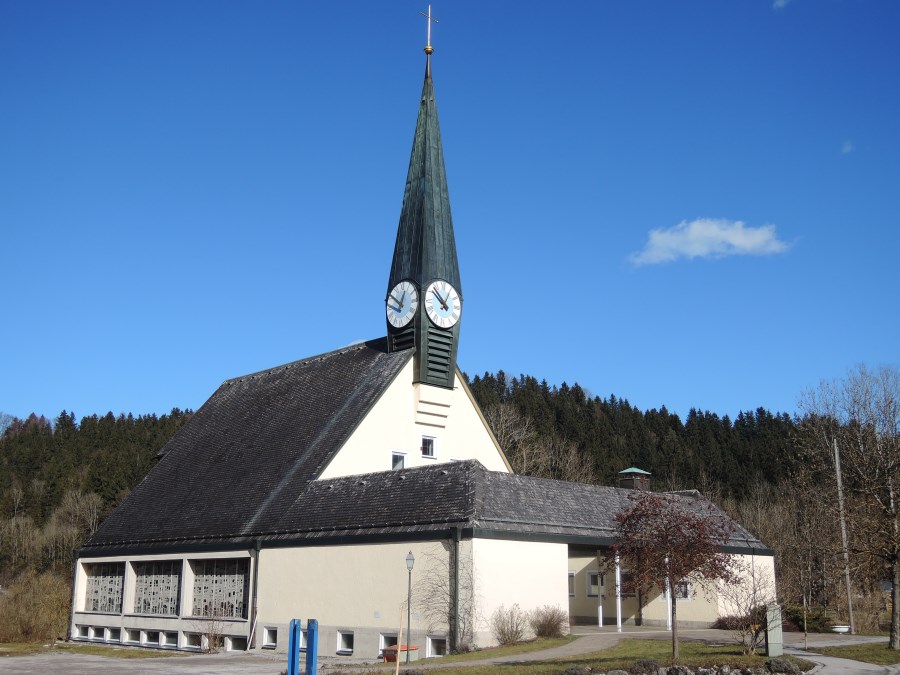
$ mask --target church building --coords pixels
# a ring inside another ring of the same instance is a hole
[[[383,648],[396,643],[411,578],[411,639],[422,657],[440,656],[459,646],[494,644],[487,620],[499,607],[517,605],[524,611],[548,605],[566,609],[572,622],[634,622],[639,608],[603,568],[616,526],[615,515],[628,507],[633,490],[516,476],[456,365],[464,305],[432,76],[429,44],[412,150],[385,298],[386,333],[377,339],[225,381],[159,453],[156,465],[77,553],[70,631],[72,639],[195,651],[220,638],[226,650],[287,649],[287,627],[292,618],[319,620],[319,654],[377,658]],[[723,610],[718,599],[691,593],[686,580],[678,615],[688,625],[709,625]],[[773,576],[773,552],[737,525],[727,551],[743,556]],[[666,625],[667,594],[661,593],[643,608],[643,622]],[[685,494],[678,499],[709,506],[699,494]]]

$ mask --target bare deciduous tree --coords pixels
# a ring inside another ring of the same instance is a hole
[[[442,551],[428,552],[423,556],[422,571],[417,577],[414,599],[414,605],[420,608],[430,631],[446,630],[451,637],[451,648],[457,651],[466,651],[474,646],[476,626],[480,619],[473,562],[470,554],[460,554],[458,577],[458,588],[455,589],[457,575],[453,574],[452,545],[444,543]],[[453,625],[458,619],[458,643],[452,645]],[[455,596],[458,601],[458,611],[454,611],[453,601]]]
[[[801,438],[812,462],[835,476],[839,468],[847,503],[844,513],[849,532],[849,550],[860,563],[870,559],[878,560],[890,570],[892,586],[892,613],[889,645],[891,649],[900,650],[900,492],[900,371],[892,366],[872,370],[862,364],[853,369],[841,380],[821,383],[818,389],[806,393],[800,403],[805,416],[801,424]]]

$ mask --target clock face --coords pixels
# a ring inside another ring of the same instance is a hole
[[[425,308],[428,316],[434,324],[442,328],[449,328],[456,324],[460,317],[461,311],[461,300],[457,292],[447,281],[438,280],[431,283],[428,287],[425,294]]]
[[[391,325],[397,328],[402,328],[412,320],[418,307],[418,293],[415,286],[409,281],[400,281],[389,293],[386,302],[386,308],[387,318]]]

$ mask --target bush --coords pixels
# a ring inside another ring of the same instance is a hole
[[[502,605],[492,614],[490,621],[490,627],[492,634],[500,645],[506,645],[521,642],[526,637],[527,619],[527,614],[521,610],[517,603],[508,608]]]
[[[558,606],[547,605],[534,609],[529,616],[529,624],[532,631],[537,638],[556,638],[561,637],[567,633],[569,622],[567,612],[563,610]]]
[[[795,605],[786,605],[782,608],[783,620],[783,627],[785,631],[803,632],[803,607]],[[824,633],[831,632],[833,624],[832,619],[821,612],[807,612],[806,623],[808,632]]]
[[[49,640],[65,636],[67,627],[70,596],[70,586],[68,580],[49,573],[37,574],[32,570],[21,576],[10,586],[6,595],[0,597],[0,642],[35,642]]]

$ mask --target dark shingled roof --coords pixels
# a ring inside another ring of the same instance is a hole
[[[226,381],[162,450],[160,461],[90,539],[86,547],[166,540],[190,541],[239,537],[249,532],[273,528],[310,481],[318,476],[411,357],[412,351],[388,353],[384,338]]]
[[[616,513],[631,506],[631,490],[542,479],[488,471],[476,459],[407,469],[310,482],[278,519],[270,521],[253,533],[246,529],[226,538],[202,537],[189,542],[172,540],[156,542],[156,546],[175,548],[189,544],[213,546],[222,544],[250,546],[258,539],[269,545],[306,545],[356,541],[445,537],[455,527],[475,536],[564,542],[600,546],[612,544]],[[735,524],[736,529],[729,548],[737,552],[770,553],[760,541]],[[104,549],[147,548],[148,541],[103,542],[93,538],[81,553],[98,554]],[[698,495],[677,495],[690,508],[706,508],[710,503]],[[715,510],[720,517],[729,519],[723,512]]]

